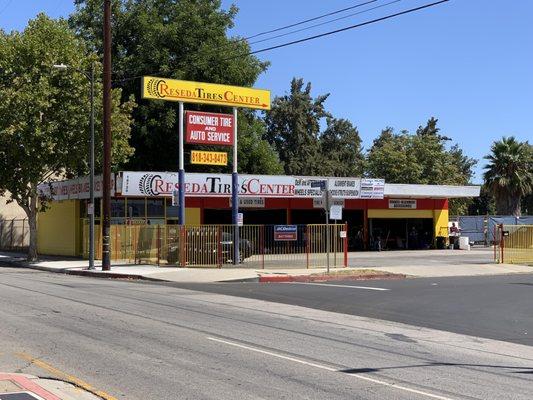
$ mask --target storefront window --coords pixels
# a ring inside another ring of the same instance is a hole
[[[178,219],[179,217],[179,207],[175,206],[172,206],[172,199],[167,197],[166,202],[166,212],[167,220],[170,219]]]
[[[164,199],[148,199],[147,202],[147,217],[150,218],[160,218],[164,217]]]
[[[111,224],[124,224],[125,218],[125,200],[123,199],[112,199],[111,202]]]
[[[127,203],[128,211],[127,209],[128,218],[146,218],[145,211],[145,200],[144,198],[142,199],[128,199]]]

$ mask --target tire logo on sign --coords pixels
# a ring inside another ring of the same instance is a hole
[[[165,97],[161,92],[159,89],[160,85],[166,83],[165,80],[159,79],[149,79],[149,80],[146,85],[146,89],[149,94],[156,97],[163,98]]]
[[[139,189],[141,193],[150,196],[157,196],[160,194],[155,189],[154,181],[157,179],[161,179],[161,175],[151,174],[146,174],[141,177],[141,178],[139,182]]]

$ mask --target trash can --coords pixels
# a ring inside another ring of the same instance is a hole
[[[441,236],[437,236],[436,239],[436,248],[439,249],[445,249],[446,239],[445,237]]]
[[[469,237],[464,236],[460,236],[462,237],[459,237],[459,249],[464,250],[470,250]]]

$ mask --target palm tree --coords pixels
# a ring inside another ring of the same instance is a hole
[[[533,192],[533,151],[528,142],[519,142],[513,137],[503,137],[502,140],[494,142],[491,148],[491,154],[485,157],[489,162],[485,167],[484,179],[487,186],[493,193],[496,203],[496,212],[501,215],[511,215],[520,216],[521,211],[520,206],[522,197],[527,195]]]

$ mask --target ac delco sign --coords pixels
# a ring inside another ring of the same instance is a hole
[[[186,142],[193,144],[219,145],[232,146],[234,142],[233,138],[234,124],[234,120],[233,115],[212,113],[186,111]]]

